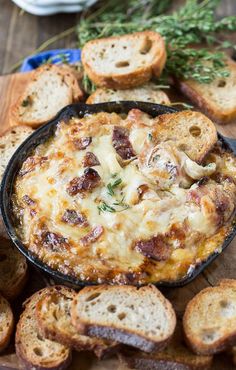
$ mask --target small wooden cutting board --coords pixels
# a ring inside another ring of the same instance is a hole
[[[187,303],[191,299],[201,290],[206,287],[214,285],[222,278],[232,278],[236,279],[236,237],[232,244],[192,282],[182,288],[176,288],[162,289],[163,293],[172,303],[176,311],[178,317],[181,318],[184,312]],[[16,123],[11,120],[10,115],[11,108],[15,103],[22,92],[26,84],[29,80],[32,72],[26,73],[18,73],[4,76],[0,76],[0,135],[5,131]],[[115,359],[99,361],[87,354],[77,353],[73,356],[73,362],[68,370],[126,370],[126,368]],[[14,352],[14,340],[12,345],[7,352],[0,355],[0,369],[20,369],[18,360]],[[234,368],[230,359],[226,354],[216,356],[212,369],[215,370],[233,370]],[[33,290],[32,285],[34,279],[34,283],[39,290],[42,286],[41,278],[31,269],[31,277],[23,293],[24,299],[27,294],[32,294]],[[219,132],[228,137],[236,138],[236,121],[225,126],[216,125]],[[184,101],[184,97],[179,94],[173,93],[173,97],[175,101]],[[13,303],[13,306],[19,305],[19,311],[21,308],[22,298]]]

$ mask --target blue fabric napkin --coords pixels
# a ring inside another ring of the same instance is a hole
[[[45,51],[35,55],[27,57],[24,61],[20,69],[21,72],[25,72],[30,71],[38,67],[42,64],[46,62],[49,62],[55,64],[59,64],[65,61],[70,64],[77,62],[81,60],[81,50],[79,49],[54,49],[56,50]]]

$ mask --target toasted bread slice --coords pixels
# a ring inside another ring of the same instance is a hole
[[[0,159],[1,157],[0,164],[0,181],[2,177],[6,167],[11,157],[20,144],[33,132],[33,129],[27,126],[16,126],[7,130],[4,134],[0,136]]]
[[[160,34],[152,31],[145,31],[125,35],[94,40],[87,42],[82,50],[82,62],[85,72],[89,77],[97,86],[110,88],[125,89],[141,85],[149,81],[154,76],[160,76],[165,64],[166,56],[165,44],[163,39]]]
[[[27,280],[27,265],[25,257],[16,249],[9,240],[2,240],[0,244],[0,272],[1,276],[0,283],[0,291],[3,296],[8,299],[11,300],[17,297],[21,292]]]
[[[36,315],[36,306],[39,300],[46,296],[49,292],[63,292],[64,287],[55,286],[53,287],[48,287],[37,292],[26,301],[24,310],[17,325],[15,343],[17,355],[23,363],[26,369],[32,369],[49,370],[47,369],[59,370],[67,368],[71,360],[71,352],[69,348],[61,344],[47,339],[43,337],[39,330]]]
[[[131,286],[107,286],[90,287],[86,288],[79,292],[72,304],[72,321],[79,332],[92,336],[100,337],[133,346],[148,352],[164,348],[173,334],[176,323],[175,313],[169,301],[153,286],[149,286],[138,288]]]
[[[64,287],[62,293],[55,292],[51,292],[39,301],[36,307],[36,314],[41,331],[47,339],[54,340],[78,351],[89,350],[94,352],[100,358],[109,353],[114,353],[115,349],[119,349],[117,343],[110,343],[98,338],[93,338],[78,334],[71,321],[71,315],[70,313],[72,301],[76,297],[76,292],[68,288]]]
[[[217,132],[215,127],[211,120],[201,113],[193,111],[183,111],[181,112],[161,115],[156,118],[157,127],[156,132],[157,141],[162,142],[167,141],[174,142],[178,149],[183,151],[194,161],[200,164],[206,155],[213,147],[217,141]]]
[[[46,64],[35,70],[31,81],[27,85],[25,90],[16,103],[12,110],[12,119],[16,124],[27,125],[34,127],[37,127],[53,118],[61,109],[67,105],[82,99],[83,95],[82,91],[80,88],[74,72],[69,67]]]
[[[212,82],[208,84],[200,83],[194,80],[189,80],[179,81],[178,84],[182,92],[195,104],[211,118],[219,123],[224,124],[229,122],[236,118],[236,63],[228,58],[227,65],[230,72],[230,77],[217,78]]]
[[[183,320],[183,325],[186,338],[190,346],[195,353],[204,355],[211,354],[223,351],[228,347],[236,345],[236,286],[232,284],[224,285],[204,289],[193,298],[187,305]]]
[[[220,280],[220,281],[218,285],[221,286],[228,286],[235,287],[236,289],[236,280],[234,279],[224,279]]]
[[[188,349],[184,342],[181,323],[178,323],[173,337],[171,341],[163,351],[156,352],[149,354],[139,351],[125,351],[121,356],[125,363],[131,367],[129,368],[144,370],[142,369],[165,370],[171,369],[178,370],[195,370],[199,369],[206,370],[210,367],[213,357],[211,356],[198,356]]]
[[[90,104],[94,104],[98,103],[116,101],[129,101],[127,100],[136,101],[151,102],[153,103],[167,105],[171,103],[166,93],[159,89],[158,90],[158,86],[153,83],[148,83],[144,85],[136,88],[123,90],[119,90],[99,88],[92,94],[89,97],[86,102],[86,103]]]
[[[6,230],[5,226],[2,219],[1,214],[0,215],[0,237],[5,239],[9,239],[9,237]]]
[[[0,352],[1,352],[8,346],[12,332],[13,332],[14,322],[13,314],[10,306],[6,299],[0,295]]]

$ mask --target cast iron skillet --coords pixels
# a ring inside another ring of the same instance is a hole
[[[61,120],[68,120],[72,117],[82,117],[88,113],[95,113],[103,111],[107,112],[126,113],[131,109],[137,108],[145,112],[154,117],[163,114],[176,112],[177,110],[173,108],[161,105],[149,103],[130,101],[124,102],[113,102],[90,105],[84,104],[78,104],[70,105],[61,110],[57,116],[51,121],[37,130],[21,144],[12,157],[7,167],[1,184],[0,199],[2,216],[8,233],[10,237],[18,249],[24,254],[26,258],[36,266],[54,278],[57,282],[76,287],[94,284],[95,283],[81,281],[74,277],[66,275],[49,267],[32,254],[22,243],[16,233],[14,225],[14,217],[12,212],[11,201],[13,190],[14,181],[17,173],[23,162],[31,153],[37,145],[46,141],[55,132],[57,123]],[[220,254],[216,252],[207,258],[207,260],[189,270],[188,274],[179,280],[171,282],[162,281],[155,284],[158,286],[166,286],[171,287],[182,286],[188,283],[192,280]],[[236,140],[223,137],[222,135],[218,134],[225,147],[236,154]],[[226,238],[222,246],[222,251],[226,248],[236,234],[236,225]]]

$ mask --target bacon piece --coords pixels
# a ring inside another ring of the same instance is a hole
[[[86,168],[88,169],[85,169],[84,173],[85,174],[80,177],[76,177],[70,181],[70,182],[67,188],[67,191],[69,195],[73,196],[79,193],[81,193],[92,190],[92,189],[97,187],[99,184],[101,179],[97,171],[91,168]]]
[[[122,159],[126,160],[131,158],[135,156],[136,155],[129,140],[129,133],[128,129],[119,126],[115,126],[113,131],[112,140],[113,146]]]
[[[76,149],[80,150],[84,150],[85,149],[89,146],[92,141],[92,137],[84,137],[77,139],[73,140],[73,143],[76,148]]]
[[[104,230],[103,226],[99,225],[97,226],[95,226],[90,232],[80,239],[80,241],[83,246],[87,246],[91,243],[93,243],[99,239],[102,234],[103,234]]]
[[[163,238],[160,234],[148,240],[144,240],[138,241],[135,245],[135,249],[146,257],[151,258],[157,261],[163,261],[167,260],[170,256],[171,252],[171,249],[169,245]]]
[[[35,205],[36,204],[34,200],[32,199],[31,199],[27,194],[23,196],[22,199],[24,202],[25,203],[30,206],[31,205]]]
[[[88,226],[88,222],[85,216],[82,214],[74,210],[67,209],[64,213],[62,217],[62,221],[71,225],[77,225],[84,226]]]
[[[48,157],[44,157],[32,156],[27,158],[19,172],[19,176],[21,176],[22,177],[28,173],[33,171],[37,165],[40,165],[44,163],[48,160]]]
[[[95,154],[91,152],[87,152],[85,155],[85,157],[83,159],[83,166],[86,167],[91,167],[95,166],[100,165],[100,163],[98,159]]]
[[[66,247],[68,243],[67,244],[67,239],[58,234],[52,232],[46,231],[48,232],[44,232],[41,234],[43,246],[53,251],[58,251],[62,248],[60,247]]]

